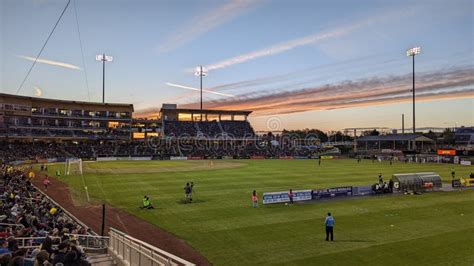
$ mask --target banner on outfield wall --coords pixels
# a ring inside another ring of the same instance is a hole
[[[289,160],[293,159],[293,156],[279,156],[279,159],[284,159]]]
[[[222,159],[229,160],[233,159],[233,157],[231,156],[222,156]]]
[[[310,159],[306,156],[293,156],[293,159]]]
[[[172,156],[171,155],[170,160],[188,160],[188,157],[180,156]]]
[[[114,161],[118,159],[115,157],[97,157],[97,161]]]
[[[461,160],[460,163],[462,165],[471,165],[472,164],[471,161]]]
[[[283,203],[291,201],[290,200],[288,195],[289,191],[282,191],[280,192],[273,192],[263,193],[263,201],[262,199],[263,204]],[[311,200],[312,198],[312,190],[294,190],[293,193],[293,201],[304,201]]]
[[[313,190],[313,199],[327,198],[332,197],[347,196],[351,196],[352,194],[352,186],[348,186],[344,187],[338,187],[325,189],[321,189]]]
[[[117,160],[123,160],[140,161],[145,161],[152,160],[152,157],[150,156],[144,156],[142,157],[117,157]]]
[[[319,157],[322,159],[334,159],[334,156],[323,156]]]
[[[250,156],[250,159],[265,159],[265,157],[263,156]]]
[[[456,150],[450,150],[438,149],[437,152],[438,155],[448,155],[452,156],[456,155]]]
[[[188,155],[187,160],[202,160],[205,158],[198,156],[189,156]]]

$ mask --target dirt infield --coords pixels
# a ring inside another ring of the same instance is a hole
[[[211,265],[208,260],[184,241],[169,233],[150,223],[114,207],[108,206],[106,209],[106,215],[105,232],[108,232],[109,226],[122,231],[134,237],[166,251],[198,265]],[[42,184],[43,178],[38,174],[33,183],[42,191],[59,203],[62,206],[88,226],[94,231],[100,234],[102,217],[102,206],[98,205],[94,206],[76,206],[73,201],[71,195],[68,185],[50,176],[51,184],[48,190],[44,191]]]

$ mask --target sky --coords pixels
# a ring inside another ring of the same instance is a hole
[[[260,131],[290,129],[315,128],[323,130],[338,130],[351,127],[401,127],[401,115],[405,113],[405,125],[411,125],[412,107],[412,58],[405,55],[408,48],[420,46],[423,52],[415,57],[417,106],[416,113],[417,127],[452,127],[456,125],[474,126],[474,2],[470,0],[439,1],[435,0],[404,1],[360,0],[199,0],[134,1],[116,0],[71,0],[59,23],[25,82],[21,84],[65,6],[69,0],[0,0],[0,92],[38,97],[101,102],[102,98],[102,63],[95,60],[96,55],[104,53],[113,57],[113,61],[106,64],[106,102],[133,103],[137,114],[146,115],[155,113],[163,103],[176,103],[179,107],[198,108],[200,80],[194,73],[196,67],[202,65],[208,74],[203,79],[203,96],[204,108],[253,111],[250,120],[255,129]]]

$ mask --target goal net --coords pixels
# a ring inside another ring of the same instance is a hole
[[[69,158],[68,160],[67,158],[65,165],[65,169],[64,174],[67,175],[82,175],[83,173],[83,168],[82,159],[73,158]]]

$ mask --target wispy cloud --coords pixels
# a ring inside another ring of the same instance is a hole
[[[287,41],[281,43],[248,53],[240,55],[206,66],[207,70],[213,70],[225,68],[234,65],[242,63],[259,58],[277,54],[303,46],[314,44],[327,40],[342,36],[364,27],[374,25],[395,18],[400,19],[400,17],[411,14],[415,11],[412,10],[404,11],[391,12],[371,17],[329,30],[312,34],[304,37]]]
[[[206,106],[211,109],[254,110],[255,115],[285,114],[315,110],[325,110],[396,103],[410,101],[411,97],[410,75],[401,75],[382,78],[377,77],[355,81],[351,81],[328,85],[300,89],[275,92],[270,92],[264,95],[256,95],[248,94],[235,97],[231,99],[223,99],[206,102]],[[417,80],[417,100],[423,100],[462,98],[474,98],[474,70],[470,68],[453,69],[420,74]],[[182,107],[195,107],[197,104],[187,104]]]
[[[157,49],[159,53],[167,52],[182,46],[187,43],[195,39],[209,31],[243,14],[263,2],[260,0],[232,0],[224,4],[219,6],[202,15],[193,18],[183,27],[172,33]]]
[[[165,83],[166,85],[174,87],[186,89],[196,91],[200,91],[200,89],[188,86],[173,83],[167,82],[169,83]],[[208,93],[219,95],[221,96],[234,97],[235,95],[224,93],[217,92],[205,89],[204,89],[201,91]]]
[[[47,64],[50,65],[77,70],[81,70],[81,68],[75,65],[62,62],[58,61],[55,61],[47,59],[42,58],[38,58],[37,63]],[[17,57],[22,58],[31,61],[35,61],[35,59],[36,58],[27,56],[20,55]]]

